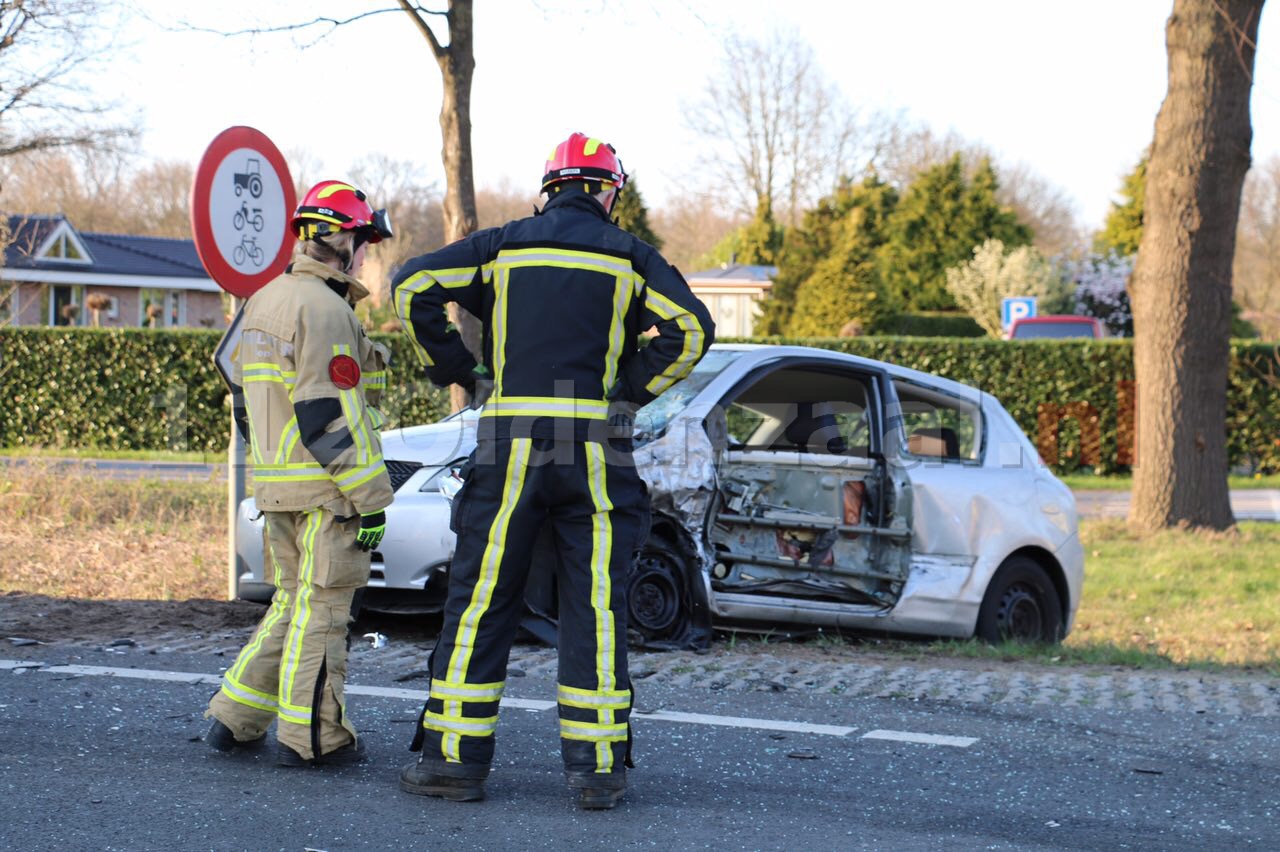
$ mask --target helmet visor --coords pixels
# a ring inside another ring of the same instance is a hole
[[[370,227],[373,235],[370,242],[378,242],[384,239],[389,239],[394,236],[391,225],[390,217],[386,209],[380,209],[373,212]]]

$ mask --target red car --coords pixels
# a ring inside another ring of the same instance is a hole
[[[1099,320],[1091,317],[1075,315],[1047,315],[1020,319],[1014,321],[1008,333],[1008,339],[1024,340],[1031,339],[1093,338],[1098,339],[1106,336],[1106,329]]]

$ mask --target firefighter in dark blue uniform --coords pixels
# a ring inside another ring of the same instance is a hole
[[[714,328],[707,312],[679,273],[651,246],[620,229],[609,218],[627,177],[612,147],[577,132],[552,152],[541,187],[550,199],[537,215],[481,232],[407,263],[392,282],[396,311],[435,385],[461,384],[483,403],[474,465],[453,509],[458,538],[440,639],[432,656],[429,699],[415,741],[421,756],[401,772],[401,787],[408,792],[462,801],[483,799],[511,643],[518,625],[534,541],[544,524],[550,524],[558,556],[560,737],[567,781],[581,808],[612,808],[623,795],[629,759],[631,692],[626,653],[626,579],[647,524],[647,494],[630,458],[633,411],[685,377],[712,343]],[[450,301],[479,318],[484,326],[484,363],[477,364],[444,313]],[[645,348],[635,345],[640,333],[656,326],[658,333]]]

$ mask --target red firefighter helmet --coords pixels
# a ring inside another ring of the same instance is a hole
[[[573,133],[568,139],[555,147],[546,162],[542,186],[544,193],[550,186],[561,182],[579,180],[605,182],[621,189],[625,184],[627,176],[613,146],[580,133]]]
[[[388,215],[385,210],[373,210],[362,190],[342,181],[326,180],[315,185],[306,194],[297,208],[290,222],[290,228],[300,240],[307,240],[344,230],[354,230],[371,244],[393,236]]]

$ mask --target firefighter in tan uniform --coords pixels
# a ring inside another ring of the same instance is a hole
[[[368,339],[354,313],[354,304],[369,293],[357,278],[368,243],[393,236],[384,211],[373,211],[362,192],[346,183],[326,180],[309,190],[290,223],[300,242],[290,267],[247,301],[233,373],[242,393],[235,396],[236,415],[253,461],[255,502],[265,516],[267,573],[276,588],[269,610],[225,677],[205,715],[214,719],[205,742],[220,752],[261,742],[271,721],[277,720],[277,763],[287,766],[354,763],[363,759],[365,749],[346,714],[344,696],[349,621],[354,595],[368,582],[371,549],[380,543],[393,493],[381,453],[379,413],[373,407],[385,386],[386,350]]]

